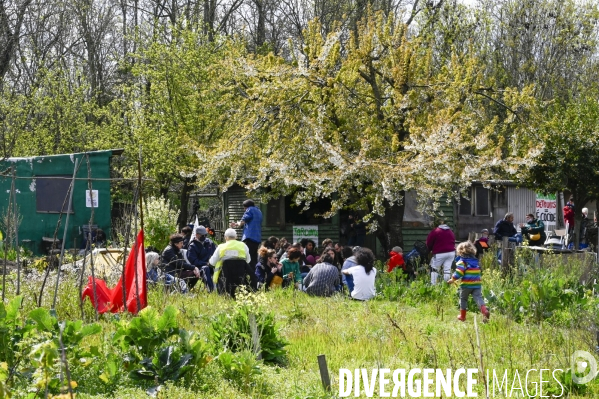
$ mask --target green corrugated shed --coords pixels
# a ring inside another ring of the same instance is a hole
[[[0,199],[0,214],[4,215],[8,206],[12,180],[12,167],[16,172],[15,189],[19,215],[22,219],[19,228],[19,244],[38,254],[42,254],[42,237],[53,237],[61,212],[43,210],[51,204],[64,201],[64,194],[72,178],[76,159],[81,166],[78,171],[72,198],[72,212],[69,217],[65,248],[79,247],[82,240],[81,227],[89,224],[92,208],[86,205],[86,190],[88,190],[88,172],[86,155],[88,156],[92,180],[92,190],[98,190],[97,205],[94,209],[94,219],[93,224],[104,230],[107,236],[110,237],[111,217],[110,175],[110,159],[113,154],[112,150],[85,153],[67,154],[22,158],[10,158],[0,163],[0,170],[5,174],[0,177],[0,189],[4,193]],[[66,214],[62,214],[62,222],[57,237],[62,240],[66,218]],[[57,177],[49,181],[48,177]]]

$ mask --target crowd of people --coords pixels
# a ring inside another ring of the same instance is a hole
[[[243,202],[244,214],[240,221],[231,223],[230,228],[224,232],[224,243],[216,246],[209,236],[208,228],[202,226],[196,227],[194,231],[186,225],[180,233],[171,234],[169,244],[160,254],[153,250],[146,254],[148,281],[152,283],[161,282],[182,292],[192,289],[201,281],[207,290],[229,295],[234,298],[236,288],[241,285],[248,285],[253,289],[271,290],[278,287],[302,290],[312,296],[328,296],[344,293],[353,299],[363,301],[375,297],[375,284],[376,270],[374,266],[375,256],[370,249],[358,246],[347,247],[326,238],[319,247],[311,238],[292,243],[283,238],[270,237],[263,241],[261,236],[262,214],[250,199]],[[243,228],[242,239],[238,240],[236,228]]]
[[[224,232],[224,242],[217,246],[211,239],[209,230],[203,226],[196,227],[194,232],[190,227],[186,227],[179,233],[171,235],[169,244],[161,253],[151,252],[146,253],[148,281],[155,283],[160,281],[182,292],[187,292],[201,281],[207,290],[229,295],[234,298],[236,288],[241,285],[248,285],[255,290],[260,289],[269,290],[279,288],[300,290],[314,296],[346,295],[355,300],[365,301],[375,297],[375,281],[378,270],[374,267],[375,257],[371,250],[362,246],[344,245],[326,238],[319,247],[314,240],[306,239],[293,243],[284,238],[270,237],[263,241],[261,235],[262,214],[250,199],[243,203],[244,214],[240,221],[231,223],[230,228]],[[482,298],[479,259],[490,247],[489,230],[483,229],[479,238],[473,243],[468,241],[457,245],[453,231],[443,220],[437,219],[434,228],[420,248],[414,249],[404,256],[402,247],[394,246],[389,253],[386,272],[406,274],[408,280],[415,278],[415,269],[408,264],[414,256],[428,263],[425,257],[430,256],[430,281],[432,285],[444,281],[449,284],[461,279],[460,309],[459,320],[465,321],[468,297],[472,295],[486,321],[490,316]],[[547,239],[544,223],[532,214],[526,215],[526,222],[518,224],[519,232],[514,223],[514,215],[510,212],[495,224],[492,234],[498,242],[505,238],[516,245],[521,245],[525,240],[530,245],[543,245]],[[588,218],[588,210],[584,207],[582,224],[580,228],[581,244],[597,242],[597,220],[590,222]],[[236,228],[243,228],[242,239],[238,240]],[[573,210],[574,204],[571,199],[565,207]],[[574,223],[570,222],[568,227],[573,231]]]

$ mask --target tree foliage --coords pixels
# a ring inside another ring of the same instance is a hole
[[[442,67],[436,68],[431,64],[432,54],[422,38],[410,36],[405,25],[380,13],[371,14],[359,24],[358,35],[341,27],[323,38],[318,21],[311,23],[305,33],[305,45],[294,49],[295,61],[289,62],[272,54],[229,61],[238,79],[234,89],[239,103],[228,115],[232,128],[225,131],[215,147],[200,150],[201,165],[211,165],[202,169],[204,183],[217,180],[224,188],[239,182],[252,191],[266,189],[269,196],[294,194],[296,203],[308,206],[315,198],[332,198],[332,212],[347,206],[366,211],[366,220],[385,215],[386,210],[401,203],[405,190],[417,190],[422,208],[435,209],[442,194],[450,198],[476,180],[486,180],[504,176],[517,177],[531,160],[541,142],[534,140],[537,106],[531,88],[494,90],[492,81],[485,76],[484,67],[472,52],[461,55],[453,53]],[[502,115],[489,114],[488,104],[500,104],[507,112]],[[401,226],[388,236],[401,242]]]

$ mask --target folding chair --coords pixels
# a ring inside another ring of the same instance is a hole
[[[545,242],[545,246],[554,247],[565,248],[566,246],[568,236],[567,232],[568,232],[567,228],[563,229],[558,229],[554,230],[553,234],[549,235]]]

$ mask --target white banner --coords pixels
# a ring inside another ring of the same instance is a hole
[[[557,220],[557,203],[555,195],[543,195],[537,193],[536,198],[536,218],[541,220],[545,225],[545,230],[554,230],[556,226]]]
[[[293,227],[293,242],[295,243],[300,241],[305,238],[313,240],[318,247],[319,238],[318,237],[318,225],[298,225]]]

